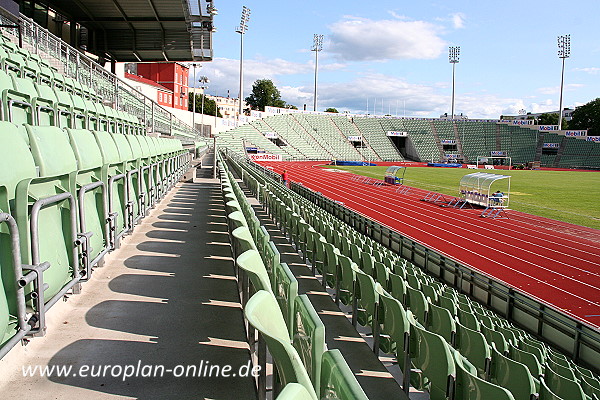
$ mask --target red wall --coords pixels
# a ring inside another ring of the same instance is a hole
[[[157,101],[159,104],[179,109],[188,109],[188,94],[189,90],[188,83],[188,68],[178,63],[137,63],[137,74],[158,83],[171,91],[170,95],[166,93],[158,94]]]

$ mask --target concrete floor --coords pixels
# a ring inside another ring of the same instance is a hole
[[[33,339],[27,346],[18,346],[0,362],[0,399],[15,396],[32,399],[67,398],[101,399],[114,398],[139,399],[234,399],[256,398],[253,379],[239,376],[239,367],[248,365],[250,356],[243,327],[243,317],[237,294],[223,204],[218,180],[209,179],[213,168],[209,165],[199,170],[194,183],[179,183],[123,242],[121,248],[108,255],[105,267],[96,269],[91,280],[83,285],[81,294],[71,296],[67,302],[57,304],[48,314],[48,332],[46,337]],[[37,366],[73,366],[67,377],[23,377],[23,368]],[[230,377],[215,377],[215,367],[211,378],[198,372],[200,364],[206,366],[231,366]],[[139,376],[125,378],[126,368],[131,373],[135,370]],[[185,368],[193,377],[174,377],[184,373]],[[99,373],[104,376],[90,377]]]

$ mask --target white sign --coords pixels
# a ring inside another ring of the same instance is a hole
[[[441,144],[444,145],[456,145],[456,140],[447,139],[443,139],[442,141],[441,139]]]
[[[457,159],[459,155],[460,154],[446,154],[446,158],[449,159]]]
[[[513,125],[531,125],[533,124],[533,120],[512,120],[511,123]]]
[[[362,142],[362,136],[349,136],[347,137],[349,141],[356,142]]]
[[[273,132],[264,132],[264,136],[267,138],[274,139],[278,138],[278,137],[277,133]]]
[[[250,155],[250,159],[254,161],[282,161],[282,156],[277,154],[265,153],[261,153],[263,154],[252,154]]]
[[[539,131],[555,131],[559,130],[559,129],[558,125],[539,125],[538,128]]]
[[[587,130],[567,130],[569,131],[565,131],[565,136],[570,137],[583,137],[587,136]]]
[[[491,151],[490,153],[492,157],[501,157],[506,156],[506,151]]]
[[[387,131],[387,136],[391,136],[406,137],[408,136],[408,132],[400,131]]]
[[[560,147],[560,143],[543,143],[543,148],[550,149],[558,149]]]
[[[586,141],[596,142],[600,142],[600,136],[587,136],[586,139]]]

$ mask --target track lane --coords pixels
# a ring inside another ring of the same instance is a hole
[[[508,253],[504,250],[490,247],[490,244],[473,243],[471,238],[463,238],[470,240],[468,249],[453,242],[454,235],[447,235],[445,229],[438,227],[441,222],[427,215],[418,215],[425,219],[425,223],[410,215],[416,210],[396,210],[405,218],[428,227],[433,226],[436,233],[430,232],[401,220],[393,218],[393,224],[385,223],[396,230],[414,238],[454,258],[459,259],[505,282],[570,313],[574,311],[574,315],[595,325],[597,324],[585,317],[589,305],[597,309],[598,301],[588,299],[600,299],[597,286],[587,281],[590,275],[597,281],[596,273],[579,270],[581,276],[567,277],[536,263]],[[339,184],[347,187],[347,180],[350,174],[329,172],[325,181],[314,177],[317,172],[310,168],[311,163],[271,163],[276,172],[284,168],[291,170],[292,180],[300,180],[307,186],[319,191],[332,198],[347,202],[354,197],[352,208],[381,222],[389,219],[390,210],[372,204],[367,207],[363,204],[369,197],[374,198],[375,192],[367,187],[368,193],[359,188],[353,188],[354,194],[337,188]],[[513,250],[523,251],[539,263],[550,263],[569,264],[564,261],[551,260],[546,256],[539,255],[534,251],[513,244]],[[536,268],[546,268],[546,273],[555,273],[553,277],[541,279],[531,276],[532,270],[537,273]],[[589,261],[594,265],[600,258],[596,257]],[[554,253],[562,255],[561,251],[550,249]],[[570,265],[557,265],[562,270]],[[503,243],[494,241],[494,247]],[[565,278],[571,279],[570,283],[564,282]],[[422,206],[418,212],[424,214]],[[583,289],[576,285],[582,285],[588,289]],[[461,227],[463,233],[469,231]],[[388,199],[393,193],[387,193]],[[460,222],[455,217],[454,222]],[[582,277],[586,281],[579,281]],[[555,301],[548,301],[549,297]],[[473,225],[470,221],[467,225]]]

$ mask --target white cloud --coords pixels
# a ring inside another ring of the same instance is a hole
[[[441,54],[447,43],[439,37],[440,27],[431,23],[423,21],[387,20],[373,20],[365,18],[348,17],[335,23],[330,26],[331,32],[328,52],[333,53],[343,60],[364,61],[383,61],[393,59],[435,59]]]
[[[461,29],[465,27],[465,14],[458,12],[459,13],[454,13],[450,15],[453,26],[456,29]]]
[[[600,68],[596,67],[588,67],[584,68],[574,68],[574,71],[578,71],[583,72],[594,75],[596,75],[600,73]]]
[[[404,115],[404,105],[408,116],[436,117],[450,111],[451,93],[447,82],[434,82],[426,84],[411,83],[400,77],[373,72],[364,72],[341,82],[331,82],[319,81],[319,111],[333,106],[340,111],[349,111],[355,113],[366,113],[368,99],[369,113],[373,114],[373,104],[376,114]],[[258,79],[272,79],[280,91],[283,100],[300,108],[305,104],[312,109],[314,87],[312,77],[314,66],[312,59],[305,63],[296,63],[283,60],[247,59],[244,65],[244,97],[249,94],[254,81]],[[516,114],[521,108],[531,112],[545,112],[557,109],[557,99],[540,99],[537,95],[519,98],[505,98],[477,91],[467,93],[459,92],[456,97],[456,114],[462,113],[472,118],[486,118],[495,119],[502,115]],[[206,75],[211,79],[207,93],[226,96],[228,90],[231,97],[236,97],[239,89],[239,61],[233,59],[217,58],[212,62],[205,65],[196,75]],[[301,85],[290,85],[288,75],[301,75],[305,83]],[[331,69],[344,68],[345,64],[330,64]],[[573,83],[574,88],[582,85]]]
[[[452,26],[453,29],[461,29],[465,28],[466,15],[461,12],[457,12],[455,13],[450,14],[446,17],[439,17],[434,19],[437,21],[443,22],[445,23],[449,22]]]
[[[554,86],[552,87],[543,87],[538,89],[537,91],[542,94],[547,95],[558,95],[560,92],[560,86]],[[582,84],[578,84],[574,83],[575,84],[570,84],[564,85],[564,91],[573,91],[580,88],[586,86]]]

